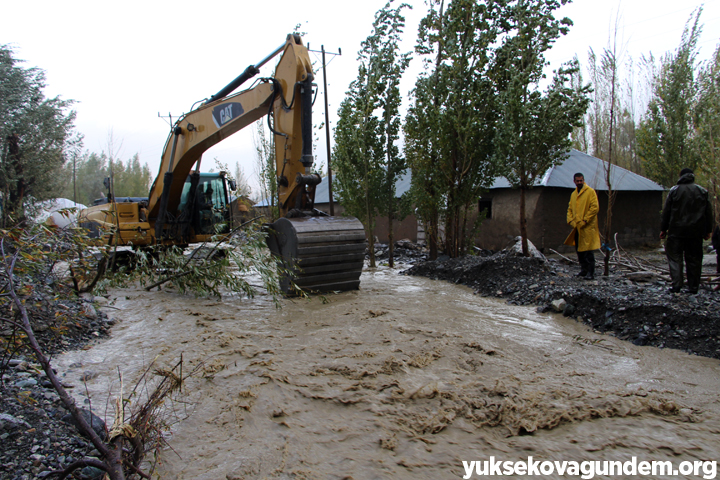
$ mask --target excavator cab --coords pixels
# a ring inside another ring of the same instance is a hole
[[[223,172],[219,173],[199,173],[197,181],[192,180],[193,174],[189,175],[183,188],[178,209],[181,215],[190,222],[196,235],[210,235],[228,233],[231,228],[232,216],[230,216],[228,183]]]

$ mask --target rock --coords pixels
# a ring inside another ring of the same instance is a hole
[[[79,410],[86,421],[101,439],[105,440],[107,436],[105,422],[98,416],[86,409],[80,408]],[[71,414],[69,413],[62,417],[62,421],[73,426],[80,432],[79,425]]]
[[[88,318],[94,320],[98,318],[98,316],[97,312],[92,304],[85,304],[83,308],[83,314]]]
[[[86,293],[81,293],[80,296],[84,301],[89,303],[93,303],[95,299],[94,300],[94,296],[92,293],[84,292]]]
[[[18,428],[31,428],[31,425],[24,420],[15,417],[9,414],[4,413],[0,413],[0,430],[10,430]]]
[[[519,236],[514,239],[514,244],[507,247],[502,251],[509,255],[519,256],[523,256],[522,247],[522,238]],[[547,260],[542,253],[540,253],[530,240],[527,241],[528,247],[528,252],[530,257],[537,258],[543,260]]]
[[[81,472],[82,476],[88,480],[101,479],[105,472],[103,470],[93,467],[89,466],[82,469]]]
[[[98,372],[90,371],[84,371],[80,378],[83,382],[86,382],[98,377],[99,373]]]
[[[564,311],[565,308],[567,304],[565,300],[561,298],[562,299],[555,300],[551,302],[551,305],[555,311],[559,313]]]
[[[563,315],[567,317],[571,316],[575,313],[576,307],[571,304],[566,304],[564,308],[563,309]]]
[[[626,279],[637,282],[652,282],[659,278],[658,275],[653,272],[649,271],[641,271],[637,272],[631,272],[623,275]]]
[[[25,372],[28,368],[28,362],[26,361],[18,361],[20,362],[13,364],[15,365],[11,365],[14,369],[20,372]]]
[[[15,386],[22,389],[22,388],[26,388],[34,386],[38,384],[37,380],[36,380],[32,378],[28,378],[19,381],[15,383]]]

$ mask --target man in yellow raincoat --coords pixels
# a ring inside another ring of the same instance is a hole
[[[567,223],[574,228],[564,243],[575,246],[581,271],[576,275],[588,280],[594,280],[595,262],[594,251],[601,247],[597,215],[599,211],[599,205],[596,192],[584,183],[584,174],[577,173],[573,176],[576,189],[572,193],[567,212]]]

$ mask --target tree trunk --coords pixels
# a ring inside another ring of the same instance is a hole
[[[9,213],[12,215],[14,224],[19,224],[25,220],[23,203],[27,185],[21,161],[21,154],[19,144],[19,138],[17,134],[13,134],[7,137],[8,151],[7,159],[15,182],[13,186],[9,188],[9,200],[6,204]]]
[[[390,159],[388,159],[388,230],[389,252],[389,267],[394,268],[394,239],[393,230],[394,198],[393,194],[394,190],[390,173]]]
[[[376,268],[376,262],[374,249],[375,243],[374,232],[370,229],[368,224],[368,228],[366,230],[368,237],[368,244],[370,263],[370,268]]]
[[[428,227],[426,234],[428,239],[430,258],[430,260],[436,260],[438,256],[439,232],[438,233],[439,223],[437,212],[432,220],[429,222]]]
[[[527,230],[526,207],[526,197],[525,195],[526,189],[521,187],[520,190],[520,230],[521,236],[522,252],[525,257],[529,257],[529,251],[527,237]]]
[[[388,219],[389,225],[388,235],[389,239],[389,267],[392,268],[394,267],[394,245],[393,222],[393,214],[390,210]]]
[[[609,269],[610,251],[609,247],[611,235],[611,231],[612,211],[615,195],[612,189],[611,180],[611,173],[613,153],[613,138],[615,89],[616,71],[615,57],[613,52],[611,100],[610,116],[609,135],[608,165],[606,175],[606,179],[608,187],[608,201],[605,226],[605,244],[600,248],[604,256],[604,276],[609,276]],[[602,248],[606,246],[608,248]]]

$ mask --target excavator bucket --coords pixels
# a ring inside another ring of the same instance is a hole
[[[365,256],[366,242],[364,229],[360,221],[351,217],[304,217],[302,218],[282,218],[267,226],[269,231],[267,242],[270,249],[278,258],[278,263],[285,268],[287,274],[282,276],[280,284],[282,291],[288,295],[296,295],[295,286],[309,293],[320,292],[353,290],[359,288],[361,272]]]

